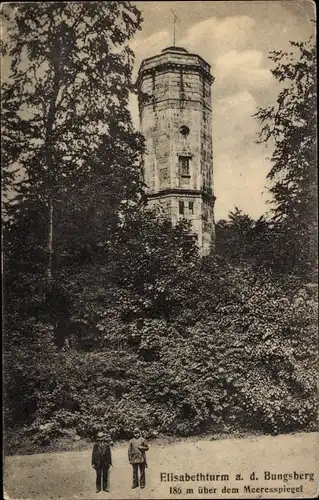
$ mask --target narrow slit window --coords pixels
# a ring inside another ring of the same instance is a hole
[[[194,214],[194,202],[189,202],[189,206],[188,209],[189,207],[189,212],[190,214]]]
[[[183,201],[179,201],[179,213],[180,215],[184,215],[184,203]]]
[[[190,165],[189,164],[189,157],[185,156],[180,156],[179,159],[180,172],[182,176],[188,176],[190,175],[189,170]]]

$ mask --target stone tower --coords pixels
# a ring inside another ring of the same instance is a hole
[[[191,222],[193,231],[197,236],[198,245],[202,255],[207,255],[214,243],[214,210],[212,128],[211,87],[214,79],[210,72],[210,65],[198,55],[190,53],[183,48],[173,46],[165,49],[159,54],[144,60],[140,66],[137,82],[139,93],[139,106],[141,133],[145,136],[147,152],[143,160],[143,177],[146,185],[149,205],[161,205],[174,224],[178,219],[185,218]]]

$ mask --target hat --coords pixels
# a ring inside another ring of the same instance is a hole
[[[101,439],[105,437],[105,436],[104,432],[100,431],[99,433],[98,431],[97,438],[97,439]]]
[[[135,434],[136,433],[140,433],[140,429],[138,428],[134,428],[133,433]]]

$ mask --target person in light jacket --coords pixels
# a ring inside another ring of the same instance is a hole
[[[128,457],[129,461],[132,466],[133,470],[133,484],[132,488],[136,488],[140,485],[141,488],[145,488],[146,480],[145,468],[147,468],[146,452],[149,448],[140,431],[138,428],[135,428],[133,432],[134,437],[130,440],[128,448]],[[139,480],[138,468],[140,472],[140,478]]]
[[[106,435],[102,432],[98,432],[95,445],[94,443],[92,454],[92,466],[96,471],[96,492],[101,492],[101,485],[104,491],[109,492],[109,470],[112,465],[111,447],[113,444],[111,440],[106,438]]]

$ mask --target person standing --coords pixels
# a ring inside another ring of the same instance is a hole
[[[138,428],[135,428],[133,432],[134,437],[130,440],[128,448],[128,457],[129,461],[132,466],[133,470],[133,484],[132,488],[135,488],[139,486],[144,489],[146,482],[146,477],[145,470],[147,467],[146,452],[149,448],[140,431]],[[139,476],[138,471],[140,471],[140,479]]]
[[[96,491],[97,493],[101,491],[101,485],[104,491],[109,492],[109,469],[112,465],[111,446],[113,444],[109,438],[108,440],[103,432],[98,432],[95,445],[94,443],[92,454],[92,466],[96,471]]]

